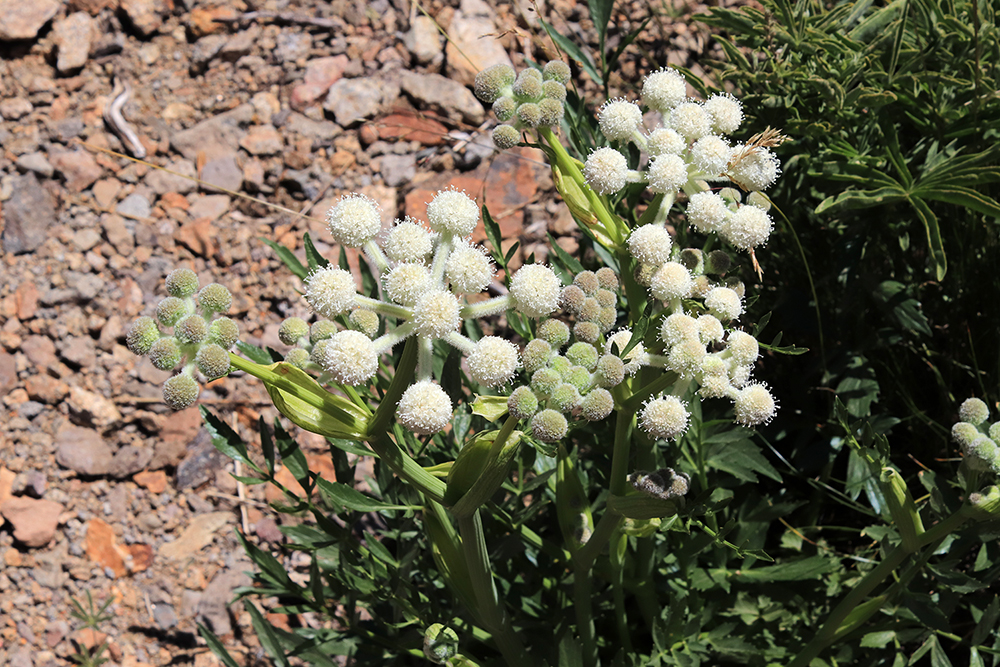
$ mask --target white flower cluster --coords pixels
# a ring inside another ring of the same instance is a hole
[[[609,141],[633,144],[646,153],[649,159],[644,171],[629,170],[625,152],[611,147],[598,148],[588,157],[583,170],[584,177],[595,191],[604,195],[617,193],[630,183],[645,183],[651,192],[665,195],[667,209],[681,190],[690,196],[688,217],[694,227],[705,234],[717,233],[737,248],[749,251],[765,243],[773,227],[765,197],[757,193],[773,184],[780,173],[780,163],[769,147],[780,141],[780,135],[772,132],[759,135],[745,144],[733,144],[727,136],[740,129],[743,118],[741,103],[729,94],[717,94],[703,102],[686,97],[686,83],[682,75],[671,69],[662,69],[646,77],[642,90],[643,105],[662,114],[663,122],[644,134],[642,110],[637,103],[619,99],[608,101],[599,111],[598,120],[601,131]],[[724,197],[709,191],[710,183],[722,183],[733,182],[752,196],[743,204],[738,191],[731,189]]]
[[[447,426],[454,410],[449,396],[432,380],[432,345],[440,339],[466,354],[471,380],[491,388],[509,383],[520,364],[518,350],[511,342],[490,335],[474,342],[460,333],[463,320],[494,315],[512,309],[532,318],[544,318],[558,308],[563,285],[550,268],[537,264],[525,266],[513,274],[508,295],[491,299],[471,301],[466,297],[482,293],[492,281],[496,270],[486,251],[467,240],[479,222],[479,205],[463,192],[448,190],[439,192],[427,206],[428,228],[409,218],[398,222],[376,243],[381,224],[379,210],[373,201],[360,195],[347,195],[326,216],[335,240],[345,245],[363,248],[380,271],[383,300],[358,295],[353,275],[342,269],[328,266],[316,270],[306,278],[306,300],[318,315],[331,319],[346,315],[349,329],[341,330],[329,320],[316,322],[311,327],[297,318],[287,319],[279,333],[283,343],[296,346],[285,359],[300,366],[320,369],[336,383],[358,386],[369,382],[378,370],[380,356],[411,335],[420,341],[416,377],[399,402],[396,415],[402,425],[418,434],[434,434]],[[393,322],[380,337],[380,316]]]
[[[988,425],[989,409],[986,403],[979,399],[971,398],[963,402],[959,410],[960,421],[952,427],[952,437],[962,448],[966,464],[973,470],[980,472],[991,471],[996,474],[1000,474],[1000,420]]]

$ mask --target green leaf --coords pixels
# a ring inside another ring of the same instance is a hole
[[[420,509],[418,507],[388,504],[370,497],[344,484],[333,482],[318,477],[317,482],[319,490],[324,497],[336,508],[345,508],[355,511],[367,513],[372,512],[395,510]]]
[[[243,354],[247,358],[255,363],[262,365],[268,365],[282,359],[273,359],[268,351],[241,341],[236,341],[236,349]]]
[[[721,445],[712,445],[706,454],[706,463],[709,467],[732,474],[740,479],[751,482],[756,482],[758,478],[755,473],[760,473],[777,481],[781,482],[781,476],[767,460],[763,455],[759,447],[748,440],[743,440]]]
[[[972,643],[977,646],[984,645],[992,634],[996,633],[998,620],[1000,620],[1000,598],[994,596],[988,607],[983,613],[972,634]]]
[[[198,405],[207,430],[216,449],[228,457],[241,462],[256,472],[261,472],[257,465],[248,458],[246,446],[241,437],[229,426],[213,413],[205,405]]]
[[[861,640],[861,647],[870,648],[884,648],[896,638],[896,632],[891,630],[867,633]]]
[[[627,518],[642,520],[671,516],[677,513],[677,503],[672,500],[660,499],[643,493],[622,496],[610,495],[607,499],[607,507]]]
[[[582,68],[592,79],[596,84],[603,87],[604,84],[603,77],[599,74],[593,61],[577,44],[557,31],[541,17],[537,17],[548,35],[551,37],[558,47],[562,50],[571,58],[579,63]]]
[[[244,607],[251,617],[251,621],[256,635],[262,646],[268,654],[276,663],[280,667],[291,667],[288,659],[278,640],[271,625],[265,620],[256,607],[250,600],[244,600]]]
[[[930,189],[917,188],[914,194],[926,199],[940,201],[964,207],[985,215],[1000,219],[1000,205],[994,200],[973,189],[955,185],[950,186],[941,186]]]
[[[329,261],[321,255],[314,245],[309,232],[305,232],[303,237],[305,252],[310,272],[318,268],[324,268],[329,266]]]
[[[299,278],[304,280],[308,274],[308,270],[295,256],[290,249],[284,246],[263,237],[259,237],[259,239],[274,250],[278,257],[292,273]]]
[[[816,207],[815,214],[822,214],[828,211],[846,209],[862,209],[901,202],[907,199],[907,192],[898,186],[891,186],[870,190],[848,190],[834,197],[827,198]]]
[[[210,629],[199,623],[197,626],[199,634],[203,638],[210,649],[220,660],[226,667],[240,667],[236,661],[228,652],[220,640]]]
[[[824,556],[814,556],[798,560],[769,566],[739,571],[732,576],[734,580],[763,583],[781,581],[795,581],[816,579],[825,574],[836,571],[840,568],[838,561]]]
[[[477,395],[472,404],[472,413],[483,417],[492,423],[497,421],[507,413],[508,409],[508,399],[504,396],[485,396]]]
[[[568,273],[577,274],[584,270],[583,265],[575,258],[570,255],[561,247],[557,244],[554,238],[551,234],[547,234],[551,250],[562,266],[566,269]]]
[[[260,435],[261,446],[267,467],[268,473],[272,476],[274,475],[275,467],[274,443],[270,432],[264,420],[263,416],[259,416],[258,431]]]
[[[608,24],[611,16],[614,0],[588,0],[587,3],[590,11],[591,19],[598,34],[600,48],[603,52],[606,37]]]
[[[914,197],[909,200],[925,228],[936,279],[939,281],[943,279],[947,271],[947,262],[937,218],[926,203],[921,199]]]

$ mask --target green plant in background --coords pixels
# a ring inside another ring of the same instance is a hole
[[[342,249],[335,267],[305,237],[305,265],[286,248],[271,245],[298,278],[317,320],[287,319],[279,330],[286,355],[211,334],[225,311],[194,297],[199,285],[183,272],[168,275],[168,304],[132,325],[127,342],[140,355],[169,346],[159,367],[172,368],[187,358],[181,375],[194,382],[220,369],[198,361],[207,345],[226,350],[229,365],[261,380],[284,419],[328,439],[336,480],[319,477],[281,421],[258,423],[252,446],[208,409],[201,409],[215,446],[251,472],[241,482],[278,485],[285,498],[274,511],[307,518],[282,527],[292,549],[308,555],[308,570],[290,573],[278,555],[240,538],[257,569],[253,585],[239,591],[261,645],[276,664],[336,665],[335,656],[349,656],[350,664],[546,665],[911,664],[928,653],[935,666],[958,654],[975,666],[1000,663],[1000,601],[988,591],[999,577],[999,423],[989,425],[990,406],[975,398],[962,404],[952,435],[964,456],[920,475],[921,495],[891,455],[885,420],[870,420],[871,384],[839,384],[845,401],[832,404],[837,436],[808,439],[796,420],[824,421],[825,411],[786,415],[805,373],[778,373],[807,350],[759,340],[770,316],[749,317],[775,294],[752,285],[780,286],[808,254],[775,247],[773,199],[765,194],[786,168],[801,185],[801,144],[784,166],[785,133],[750,124],[750,106],[670,68],[649,73],[639,90],[592,109],[575,90],[569,66],[556,61],[518,73],[501,65],[480,73],[475,91],[503,123],[493,132],[497,146],[537,145],[549,159],[556,187],[583,231],[581,261],[551,244],[551,267],[529,261],[513,271],[496,223],[463,193],[444,190],[428,206],[428,223],[405,219],[380,236],[380,214],[371,200],[348,195],[328,213],[329,229]],[[618,50],[604,50],[611,3],[593,0],[600,68],[578,47],[557,39],[605,90]],[[909,283],[881,281],[878,296],[897,327],[926,325]],[[310,614],[322,622],[288,631],[271,624],[250,598],[277,599],[276,613]],[[785,446],[793,436],[812,446],[826,467],[821,475],[808,474]],[[370,493],[357,491],[352,456],[376,457]],[[359,289],[342,248],[362,248],[375,271],[362,261]],[[493,254],[466,242],[481,215]],[[228,667],[237,665],[218,638],[202,627],[201,635]],[[914,176],[904,200],[933,199]],[[304,490],[294,494],[277,480],[281,464]],[[771,387],[751,378],[763,354]],[[862,360],[852,377],[877,383]],[[832,471],[846,459],[848,472],[838,481]],[[691,82],[704,100],[686,96]]]
[[[109,596],[99,607],[95,605],[91,592],[86,590],[86,604],[75,598],[70,598],[70,604],[72,608],[70,615],[82,623],[82,627],[91,630],[95,638],[101,624],[110,620],[115,617],[107,612],[114,599]],[[77,651],[69,657],[83,667],[98,667],[110,660],[102,656],[109,646],[106,640],[93,649],[78,641],[76,643]]]

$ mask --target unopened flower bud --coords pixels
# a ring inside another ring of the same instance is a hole
[[[994,423],[989,427],[988,432],[989,437],[1000,444],[1000,421]]]
[[[531,102],[527,102],[520,105],[517,110],[517,120],[524,126],[530,128],[536,128],[543,124],[543,112],[541,108],[538,104]]]
[[[510,415],[520,420],[527,419],[534,415],[538,408],[539,403],[536,396],[529,387],[524,386],[520,386],[513,391],[508,399],[508,410]]]
[[[225,313],[229,311],[232,305],[232,295],[228,289],[222,285],[217,283],[212,283],[202,288],[198,295],[198,302],[203,314],[208,317],[216,313]]]
[[[155,341],[151,346],[149,350],[148,355],[153,366],[160,370],[167,371],[171,370],[176,367],[183,357],[177,339],[173,337],[163,337]]]
[[[564,85],[568,83],[571,77],[571,71],[569,65],[560,60],[550,60],[544,66],[542,72],[544,81],[554,81]]]
[[[653,399],[646,403],[640,415],[639,422],[640,426],[654,439],[675,439],[687,429],[689,414],[682,402],[676,396],[666,396]]]
[[[565,101],[567,94],[565,85],[557,81],[548,80],[543,83],[543,94],[546,99],[551,99],[562,103]]]
[[[203,342],[207,338],[209,331],[208,323],[202,316],[195,314],[187,317],[177,323],[174,330],[174,334],[180,344],[195,344]]]
[[[517,99],[524,101],[532,101],[536,100],[542,96],[542,77],[537,75],[537,70],[526,69],[521,71],[512,87],[513,92]]]
[[[200,392],[200,389],[196,381],[188,375],[182,374],[178,374],[168,379],[163,386],[163,398],[165,403],[174,410],[181,410],[187,408],[195,402]]]
[[[545,395],[550,395],[555,388],[562,382],[562,377],[559,372],[551,368],[542,368],[533,373],[531,379],[531,388],[538,393]]]
[[[474,91],[477,98],[488,104],[492,104],[505,90],[510,88],[515,80],[516,75],[512,67],[505,64],[498,64],[480,71],[475,78]]]
[[[560,305],[566,310],[575,315],[579,313],[583,306],[586,299],[586,295],[580,287],[574,284],[564,287],[561,292],[560,299]]]
[[[600,288],[594,293],[594,297],[602,308],[616,308],[618,301],[618,297],[616,293],[610,290],[604,288]]]
[[[173,327],[180,320],[191,312],[187,303],[181,299],[173,296],[168,296],[158,303],[156,309],[156,316],[159,323],[165,327]]]
[[[600,421],[607,418],[614,409],[614,400],[610,392],[602,388],[596,388],[589,392],[583,399],[580,406],[583,417],[589,421]]]
[[[506,150],[517,146],[521,141],[520,132],[512,125],[497,125],[492,132],[492,138],[496,147],[501,150]]]
[[[587,297],[584,301],[577,315],[582,320],[591,321],[596,322],[599,318],[601,306],[594,297]]]
[[[426,380],[411,385],[403,394],[397,407],[397,419],[407,429],[417,434],[428,435],[436,433],[444,429],[451,420],[453,412],[451,400],[445,391],[438,385]]]
[[[362,333],[370,338],[374,338],[378,332],[379,326],[379,319],[377,313],[363,308],[359,308],[352,311],[349,316],[349,323],[352,328]]]
[[[284,345],[293,346],[297,345],[300,339],[309,336],[309,325],[302,319],[298,317],[291,317],[283,321],[278,330],[278,338]]]
[[[209,330],[206,342],[217,344],[225,350],[230,350],[235,344],[239,337],[239,331],[238,326],[232,319],[225,317],[219,317],[212,321],[209,326]]]
[[[565,111],[564,106],[562,101],[547,96],[538,103],[538,107],[540,111],[539,125],[552,127],[560,124],[564,116]]]
[[[219,345],[213,344],[208,344],[200,347],[195,358],[199,371],[207,378],[211,380],[228,375],[230,368],[230,362],[229,353]]]
[[[310,330],[310,343],[314,345],[320,341],[329,339],[338,332],[338,327],[334,322],[327,320],[318,320],[311,325]]]
[[[137,355],[141,356],[147,354],[152,346],[160,337],[160,331],[155,321],[150,317],[146,316],[142,316],[133,321],[126,335],[126,341],[128,349]]]
[[[503,123],[513,118],[519,106],[513,97],[503,96],[495,100],[492,107],[494,114],[499,122]]]
[[[305,368],[310,359],[310,352],[302,348],[293,348],[284,355],[284,361],[298,368]]]
[[[624,363],[619,357],[612,354],[604,354],[598,360],[595,368],[598,384],[604,387],[613,387],[618,385],[624,380],[625,374],[625,368]]]
[[[619,192],[628,183],[629,173],[627,161],[624,155],[610,147],[603,147],[595,150],[588,156],[583,170],[583,174],[588,184],[599,194],[607,195]]]
[[[962,421],[977,425],[981,424],[989,418],[989,409],[985,402],[976,398],[969,398],[963,402],[959,409],[959,416]]]
[[[546,409],[534,415],[531,421],[531,425],[532,435],[539,440],[550,443],[559,441],[565,436],[568,430],[568,423],[565,417],[560,413],[552,409]]]
[[[576,408],[580,403],[582,399],[578,389],[572,383],[564,382],[557,385],[552,391],[548,403],[561,412],[565,413],[570,412]]]
[[[578,340],[590,343],[596,343],[602,332],[599,324],[593,322],[581,321],[575,324],[573,328],[574,335]]]
[[[477,342],[473,351],[468,356],[467,360],[471,378],[476,382],[491,387],[497,387],[505,384],[511,380],[518,366],[518,359],[517,348],[510,342],[501,338],[493,336],[486,336]]]
[[[523,364],[526,372],[530,374],[546,366],[553,352],[553,347],[545,339],[537,338],[528,343],[525,347],[523,353]]]
[[[619,288],[619,284],[618,277],[614,270],[608,267],[602,267],[595,272],[596,278],[597,276],[600,288],[616,293]]]
[[[583,367],[590,371],[594,370],[596,366],[598,358],[598,352],[594,346],[585,342],[577,342],[568,348],[565,356],[573,363]]]
[[[979,437],[982,435],[975,425],[968,422],[958,422],[952,426],[951,433],[953,440],[960,445],[963,451],[967,451],[969,446]]]
[[[536,337],[549,343],[552,349],[559,350],[568,343],[570,336],[569,326],[560,320],[552,319],[548,319],[540,323],[536,331]]]
[[[327,213],[326,222],[335,242],[346,247],[360,248],[377,235],[381,229],[381,213],[378,205],[372,198],[359,194],[353,193],[342,198],[339,203],[332,207]]]
[[[460,237],[470,236],[474,231],[479,219],[479,206],[464,191],[450,190],[439,191],[427,206],[427,220],[432,229],[439,232],[448,232]]]
[[[185,268],[181,268],[175,270],[168,274],[165,280],[166,289],[169,295],[175,297],[183,298],[192,296],[198,290],[199,282],[196,274],[192,270]]]

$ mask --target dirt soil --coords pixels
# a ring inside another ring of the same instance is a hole
[[[549,233],[571,254],[579,249],[574,223],[555,197],[548,171],[534,151],[495,154],[488,134],[494,120],[470,93],[476,69],[509,59],[518,67],[557,55],[539,28],[538,13],[577,42],[597,43],[585,1],[554,0],[541,4],[434,0],[420,8],[408,0],[272,0],[212,3],[190,0],[0,0],[0,226],[3,247],[0,280],[0,665],[44,667],[69,664],[78,644],[110,643],[111,665],[219,665],[196,632],[199,622],[212,628],[244,664],[268,664],[241,606],[226,606],[251,568],[236,540],[236,530],[279,554],[294,572],[308,563],[279,550],[283,537],[262,486],[236,485],[233,463],[215,451],[194,407],[174,414],[160,400],[166,374],[126,350],[123,334],[135,316],[151,314],[169,270],[188,266],[206,283],[221,282],[235,294],[232,312],[248,342],[281,348],[276,329],[284,316],[310,316],[291,276],[260,237],[280,242],[303,256],[302,233],[309,231],[327,257],[336,258],[321,216],[346,192],[361,191],[381,203],[385,225],[407,214],[423,219],[425,203],[437,190],[454,184],[488,204],[508,243],[521,242],[513,266],[532,256],[544,262]],[[642,74],[669,63],[702,71],[698,61],[713,52],[705,28],[690,21],[705,5],[618,2],[609,45],[654,13],[643,34],[627,51],[611,92],[634,97]],[[200,400],[247,434],[260,415],[275,416],[263,388],[251,378],[229,377],[204,386]],[[129,148],[102,116],[115,95],[114,77],[132,88],[123,110],[142,146]],[[84,599],[88,591],[114,615],[95,637],[70,616],[70,598]],[[299,439],[315,470],[330,471],[322,439],[304,433]],[[272,618],[277,623],[318,624],[314,618]],[[582,87],[598,102],[598,89],[581,74]],[[117,156],[145,151],[144,162]],[[452,38],[448,47],[435,23]]]

